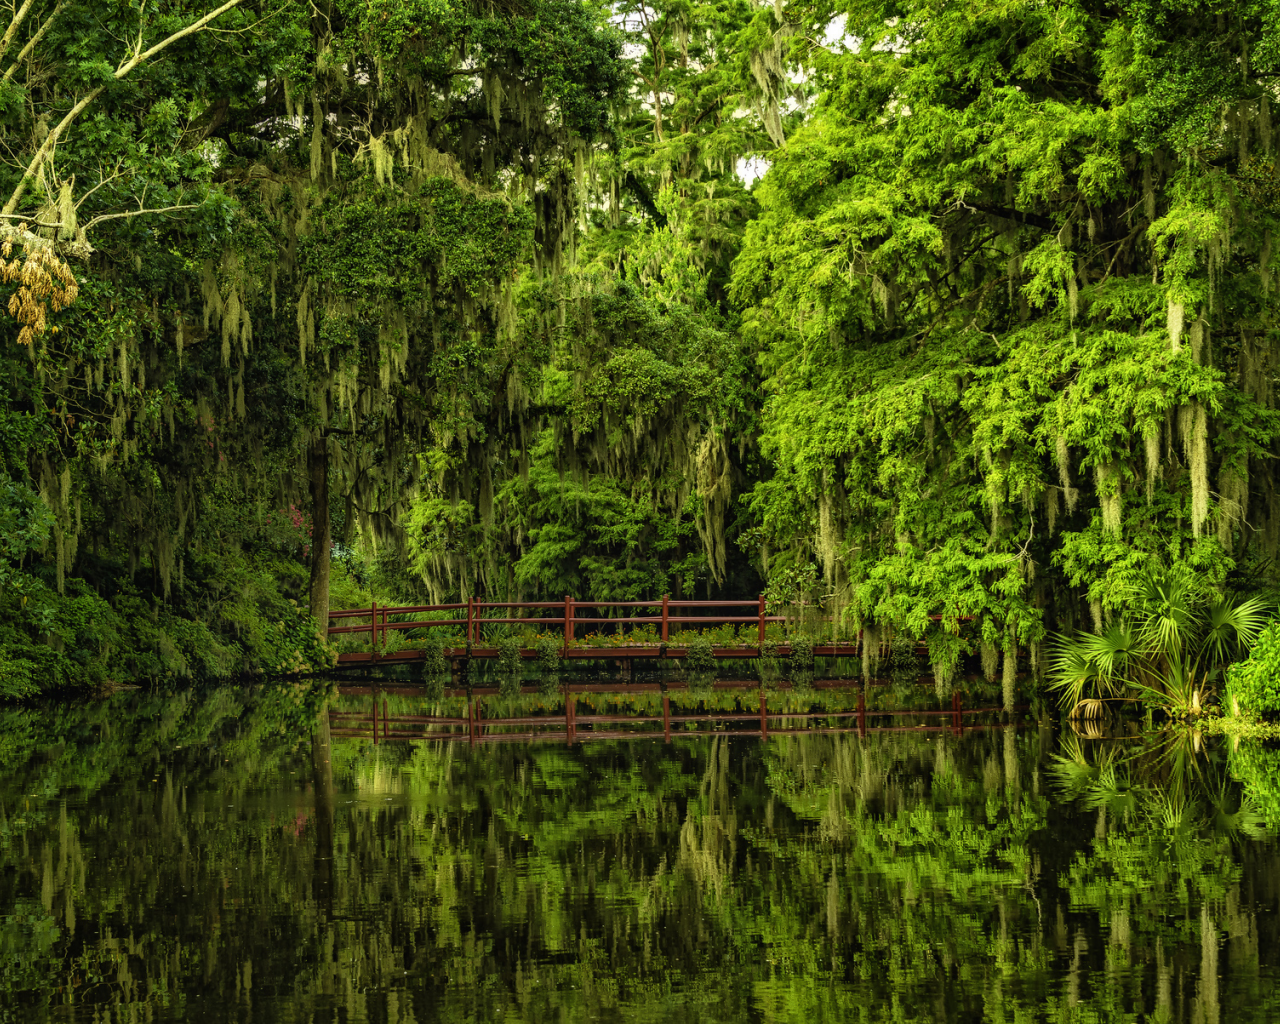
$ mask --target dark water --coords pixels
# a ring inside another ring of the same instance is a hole
[[[493,1021],[780,1022],[784,1021],[1243,1022],[1280,1020],[1280,846],[1267,826],[1269,755],[1217,742],[1065,739],[1049,724],[955,734],[913,732],[621,741],[471,747],[464,743],[386,745],[303,733],[243,695],[224,690],[203,696],[123,697],[91,705],[0,712],[0,1021],[464,1022]]]

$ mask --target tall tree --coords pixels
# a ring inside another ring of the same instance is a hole
[[[561,273],[586,145],[608,128],[608,104],[621,83],[620,39],[600,7],[577,0],[535,0],[497,5],[413,0],[320,3],[298,25],[299,44],[250,103],[232,107],[212,135],[226,147],[221,179],[236,189],[249,216],[246,234],[204,265],[204,309],[221,326],[226,366],[251,359],[256,317],[276,322],[274,344],[283,344],[282,319],[294,321],[296,359],[305,369],[309,416],[304,441],[313,525],[311,611],[322,625],[328,616],[329,481],[339,482],[349,524],[361,521],[372,536],[395,541],[397,514],[414,491],[421,464],[413,454],[430,435],[451,434],[469,419],[469,404],[487,399],[485,364],[514,334],[512,275],[529,260],[546,276]]]
[[[977,616],[988,670],[1011,678],[1019,645],[1036,645],[1049,623],[1099,622],[1124,601],[1137,571],[1152,557],[1188,563],[1210,587],[1275,552],[1280,522],[1272,465],[1277,425],[1273,399],[1275,172],[1271,107],[1277,48],[1269,4],[1149,3],[1117,8],[1085,2],[1002,6],[860,2],[839,5],[852,49],[808,47],[808,64],[824,91],[813,117],[791,138],[758,191],[763,209],[735,266],[734,293],[744,305],[744,328],[759,347],[770,394],[762,443],[778,474],[755,488],[754,506],[782,566],[787,559],[819,558],[827,587],[860,623],[925,635],[932,615],[943,619],[931,637],[942,686],[960,655],[959,618]]]
[[[610,138],[593,148],[584,171],[586,191],[573,263],[555,289],[529,278],[517,294],[521,342],[507,363],[494,364],[493,403],[477,425],[482,455],[467,457],[450,437],[431,456],[439,468],[407,522],[415,564],[437,595],[470,587],[517,597],[575,592],[612,600],[758,585],[737,546],[737,496],[759,469],[754,445],[755,373],[736,331],[727,296],[729,267],[756,206],[742,178],[743,164],[773,150],[782,133],[781,107],[800,89],[784,79],[778,54],[793,28],[772,9],[749,4],[660,3],[616,4],[614,17],[626,33],[633,75]]]
[[[13,207],[4,300],[28,331],[4,356],[9,392],[0,423],[5,444],[3,538],[7,561],[35,557],[46,534],[59,589],[69,574],[86,574],[101,592],[117,596],[140,569],[148,592],[135,598],[153,619],[171,592],[197,624],[166,623],[157,641],[165,667],[208,656],[214,675],[278,662],[268,642],[293,577],[279,550],[309,551],[316,618],[326,620],[330,515],[344,528],[363,516],[372,534],[393,534],[396,503],[420,471],[413,450],[429,432],[447,430],[477,393],[486,351],[509,342],[509,278],[531,260],[554,278],[579,184],[573,171],[581,147],[608,126],[608,100],[621,81],[620,42],[599,7],[573,2],[491,5],[272,1],[220,4],[98,5],[34,1],[16,10],[12,50],[23,50],[5,83],[4,132],[14,157],[4,187]],[[76,580],[63,606],[41,597],[41,614],[21,618],[33,637],[51,636],[49,615],[67,613],[66,642],[89,653],[110,645],[70,611],[86,585]],[[245,566],[240,548],[265,551],[266,565]],[[228,646],[210,636],[206,624],[239,638]]]
[[[166,315],[186,282],[173,234],[178,216],[187,216],[202,236],[216,234],[228,208],[210,184],[212,168],[203,147],[207,127],[198,114],[218,95],[231,98],[253,89],[263,59],[269,64],[279,47],[254,26],[286,10],[286,0],[241,0],[137,5],[25,0],[14,4],[0,47],[0,124],[7,152],[0,168],[0,235],[4,248],[5,307],[16,323],[15,344],[4,353],[10,392],[0,420],[9,449],[5,471],[34,485],[53,514],[51,539],[59,586],[74,561],[81,536],[126,547],[135,561],[141,552],[152,555],[168,590],[173,544],[185,531],[184,490],[153,500],[183,462],[188,495],[209,447],[191,395],[180,395]],[[163,423],[176,450],[160,461],[152,457]],[[254,40],[252,56],[227,40]],[[174,437],[174,414],[187,429]]]

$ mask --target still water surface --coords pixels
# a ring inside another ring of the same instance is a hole
[[[1238,782],[1226,746],[1066,739],[1047,723],[953,734],[915,732],[550,743],[471,747],[464,743],[381,744],[292,730],[241,693],[225,690],[0,712],[0,1021],[462,1022],[467,1021],[806,1022],[839,1021],[1177,1022],[1223,1024],[1280,1020],[1280,846]]]

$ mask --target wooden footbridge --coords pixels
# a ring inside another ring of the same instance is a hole
[[[687,631],[727,625],[735,626],[736,642],[712,647],[716,659],[759,658],[766,644],[767,625],[787,621],[783,616],[767,615],[764,595],[752,600],[705,601],[669,599],[628,602],[580,601],[568,596],[557,602],[488,602],[472,599],[464,603],[409,606],[386,606],[373,603],[370,607],[329,612],[331,638],[361,633],[369,636],[369,651],[342,652],[338,664],[413,662],[426,656],[423,650],[410,648],[380,652],[393,631],[449,630],[453,641],[443,648],[446,659],[497,658],[500,652],[486,627],[500,626],[532,628],[561,638],[560,657],[567,659],[674,659],[688,656]],[[815,644],[814,656],[858,656],[860,646],[856,642]],[[625,630],[651,626],[655,642],[631,640]],[[772,653],[786,658],[791,652],[791,645],[781,641]],[[539,657],[538,649],[526,646],[519,653],[526,659]],[[581,634],[592,633],[589,642]],[[464,632],[460,643],[455,634]]]

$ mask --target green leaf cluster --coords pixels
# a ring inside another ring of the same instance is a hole
[[[1226,699],[1232,709],[1248,713],[1270,715],[1280,712],[1280,624],[1273,620],[1262,631],[1245,660],[1231,666],[1227,674]]]

